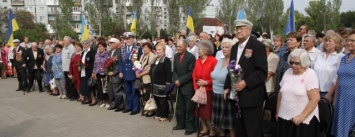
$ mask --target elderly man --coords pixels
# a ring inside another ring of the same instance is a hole
[[[25,48],[26,49],[31,48],[31,42],[30,44],[29,39],[26,35],[24,38],[24,41],[19,45]]]
[[[72,83],[71,83],[69,78],[68,77],[69,71],[69,67],[71,59],[74,55],[76,53],[76,49],[75,48],[71,42],[71,37],[67,36],[66,35],[63,39],[62,59],[62,65],[64,73],[65,79],[65,88],[66,86],[67,99],[70,98],[68,99],[74,98],[73,95],[74,91],[69,90],[69,88]]]
[[[15,67],[17,75],[17,77],[19,85],[17,90],[15,91],[22,91],[20,90],[26,91],[27,82],[26,73],[26,68],[22,65],[26,62],[24,60],[26,59],[25,56],[24,57],[26,51],[24,47],[20,46],[19,45],[20,40],[16,39],[13,40],[14,46],[15,48],[13,49],[14,57],[13,66]]]
[[[315,36],[310,34],[306,34],[304,37],[304,42],[303,40],[305,50],[307,51],[310,58],[311,63],[310,67],[313,68],[314,68],[314,64],[317,57],[320,52],[317,48],[315,48],[317,41]]]
[[[192,35],[188,37],[188,43],[189,47],[187,49],[188,52],[192,53],[195,57],[195,59],[198,59],[199,58],[198,53],[198,48],[196,44],[197,40],[197,37],[193,35]]]
[[[201,32],[199,35],[200,40],[209,40],[209,36],[208,33],[204,32]],[[216,57],[216,53],[218,52],[217,49],[216,45],[214,44],[213,43],[214,51],[213,56]]]
[[[115,38],[111,38],[108,42],[111,50],[109,50],[108,55],[112,60],[114,60],[112,67],[112,71],[108,72],[108,78],[109,76],[108,83],[108,94],[110,107],[107,109],[110,110],[116,109],[115,112],[118,112],[123,110],[124,108],[123,96],[115,96],[116,94],[114,93],[120,92],[119,87],[122,83],[123,82],[121,78],[118,77],[118,76],[120,72],[119,68],[120,64],[119,63],[121,59],[122,61],[121,54],[121,49],[117,47],[120,45],[120,41],[119,40]]]
[[[244,73],[241,81],[236,83],[232,83],[230,75],[228,73],[225,84],[225,89],[229,89],[231,94],[232,93],[238,92],[239,101],[239,105],[241,110],[241,117],[237,117],[236,124],[236,132],[238,136],[245,137],[262,137],[262,110],[264,101],[267,97],[265,83],[268,71],[266,51],[265,47],[262,43],[255,39],[250,36],[252,29],[253,24],[249,21],[244,19],[242,20],[237,20],[234,22],[236,29],[236,37],[240,40],[236,45],[232,47],[231,52],[230,61],[234,61],[240,65]]]
[[[97,50],[98,47],[93,36],[90,35],[88,38],[88,39],[90,43],[90,48],[93,49]]]
[[[134,46],[134,41],[135,35],[131,32],[129,32],[125,34],[125,39],[126,43],[125,47],[123,47],[121,51],[121,55],[122,59],[118,61],[120,61],[120,67],[121,73],[120,71],[119,77],[124,79],[124,88],[126,96],[126,109],[121,112],[126,113],[131,112],[130,115],[134,115],[139,113],[140,109],[139,99],[138,94],[138,89],[135,89],[133,85],[136,79],[135,71],[131,68],[133,68],[133,61],[131,60],[139,60],[139,58],[142,54],[142,52],[141,48],[135,45]]]
[[[33,85],[35,77],[38,85],[39,91],[39,92],[43,92],[42,87],[42,78],[43,66],[42,64],[44,60],[44,53],[42,49],[38,48],[38,46],[36,42],[32,42],[31,44],[31,48],[28,48],[25,53],[24,56],[25,59],[28,58],[28,60],[24,60],[23,65],[23,67],[27,67],[29,74],[29,85],[27,91],[29,93],[31,88]]]
[[[302,25],[299,30],[299,32],[302,36],[302,40],[301,43],[300,48],[304,49],[304,42],[303,44],[304,40],[304,36],[307,34],[308,30],[308,27],[306,25]]]
[[[178,40],[177,43],[176,47],[177,49],[177,53],[174,57],[175,59],[173,63],[174,66],[173,71],[173,81],[175,82],[175,86],[178,88],[177,91],[176,114],[177,125],[172,129],[175,130],[180,130],[185,129],[185,135],[189,135],[195,132],[196,129],[194,119],[194,109],[195,105],[191,100],[195,92],[194,93],[192,78],[192,74],[193,72],[196,59],[194,55],[189,52],[187,52],[187,45],[184,40]]]

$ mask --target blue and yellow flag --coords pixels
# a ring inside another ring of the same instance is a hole
[[[295,30],[295,20],[294,9],[294,5],[293,0],[291,0],[290,10],[288,19],[285,30],[284,29],[284,34],[286,35],[290,32],[296,31]]]
[[[194,32],[194,25],[192,15],[192,11],[190,5],[188,8],[188,13],[186,25],[187,29],[187,34],[190,32]]]
[[[81,41],[80,39],[81,42],[88,39],[89,35],[89,31],[85,21],[84,15],[82,14],[81,22],[82,20],[81,25],[82,25],[81,32]]]
[[[237,20],[247,19],[246,12],[245,13],[244,9],[242,9],[238,12],[237,16]]]
[[[10,45],[10,46],[14,47],[13,40],[14,40],[13,36],[13,32],[18,30],[19,28],[18,24],[17,23],[14,15],[12,11],[12,10],[9,11],[8,22],[8,29],[6,37],[6,44]]]
[[[137,20],[136,9],[134,12],[134,18],[133,18],[130,30],[132,33],[136,34],[136,30]]]

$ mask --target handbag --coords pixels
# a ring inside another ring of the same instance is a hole
[[[164,89],[165,91],[166,85],[161,85],[153,84],[153,94],[156,95],[166,95]]]
[[[191,100],[196,103],[201,104],[207,104],[207,96],[205,87],[202,86],[198,89],[197,90]]]
[[[52,90],[56,88],[55,79],[56,78],[52,78],[50,81],[50,87]]]
[[[102,87],[103,93],[108,93],[107,80],[106,82],[105,78],[101,78],[102,83]]]
[[[145,112],[146,111],[155,110],[157,109],[157,106],[153,98],[150,98],[146,103],[144,107]]]
[[[136,79],[133,86],[134,86],[135,89],[139,89],[143,88],[143,81],[142,83],[141,79]]]
[[[88,82],[88,86],[91,87],[97,86],[95,85],[97,84],[96,80],[91,77],[92,78],[89,78]]]

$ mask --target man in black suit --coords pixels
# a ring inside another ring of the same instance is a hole
[[[25,59],[22,66],[27,67],[29,74],[29,85],[27,91],[28,92],[30,92],[31,87],[33,86],[34,78],[36,78],[38,84],[39,92],[43,92],[42,87],[42,78],[41,74],[43,71],[42,67],[43,69],[44,54],[43,50],[37,47],[37,43],[36,42],[32,42],[31,44],[31,48],[28,48],[25,53],[24,56]]]
[[[13,65],[15,68],[17,73],[17,77],[19,84],[18,89],[15,91],[19,91],[21,90],[25,91],[26,90],[27,82],[26,74],[26,70],[23,66],[24,60],[26,60],[26,58],[24,58],[25,50],[26,49],[20,46],[19,47],[20,41],[18,39],[14,39],[13,41],[15,48],[13,50],[14,56],[14,60]]]
[[[185,129],[185,135],[189,135],[195,132],[196,129],[194,119],[194,110],[195,104],[191,100],[195,92],[193,88],[192,73],[193,72],[196,59],[194,55],[192,53],[188,52],[187,51],[187,44],[183,41],[185,40],[178,40],[177,43],[176,49],[178,53],[174,55],[174,59],[173,80],[175,83],[175,85],[178,89],[177,96],[178,96],[176,104],[176,115],[177,125],[172,129],[175,130],[180,130]]]
[[[234,60],[240,65],[244,73],[242,80],[238,83],[232,83],[229,75],[227,76],[225,84],[225,88],[228,89],[234,90],[238,92],[239,101],[239,105],[241,110],[241,117],[237,118],[236,123],[236,133],[241,137],[262,137],[262,109],[263,103],[266,97],[266,91],[265,82],[267,75],[268,70],[267,65],[267,59],[265,46],[263,46],[261,42],[250,36],[253,24],[249,21],[244,19],[245,20],[237,20],[234,22],[236,27],[236,37],[238,38],[239,42],[235,45],[232,48],[230,59],[231,61]]]

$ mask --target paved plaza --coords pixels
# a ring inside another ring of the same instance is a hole
[[[37,91],[33,91],[25,95],[20,91],[15,91],[18,84],[16,78],[0,79],[0,137],[142,137],[178,137],[185,136],[183,131],[175,131],[171,134],[173,122],[161,122],[153,120],[153,116],[149,118],[140,116],[139,114],[133,116],[119,112],[109,111],[105,108],[101,108],[97,106],[91,107],[87,105],[83,105],[79,102],[66,100],[61,100],[57,97],[51,96],[46,92],[40,93]],[[197,136],[193,134],[189,136]]]

